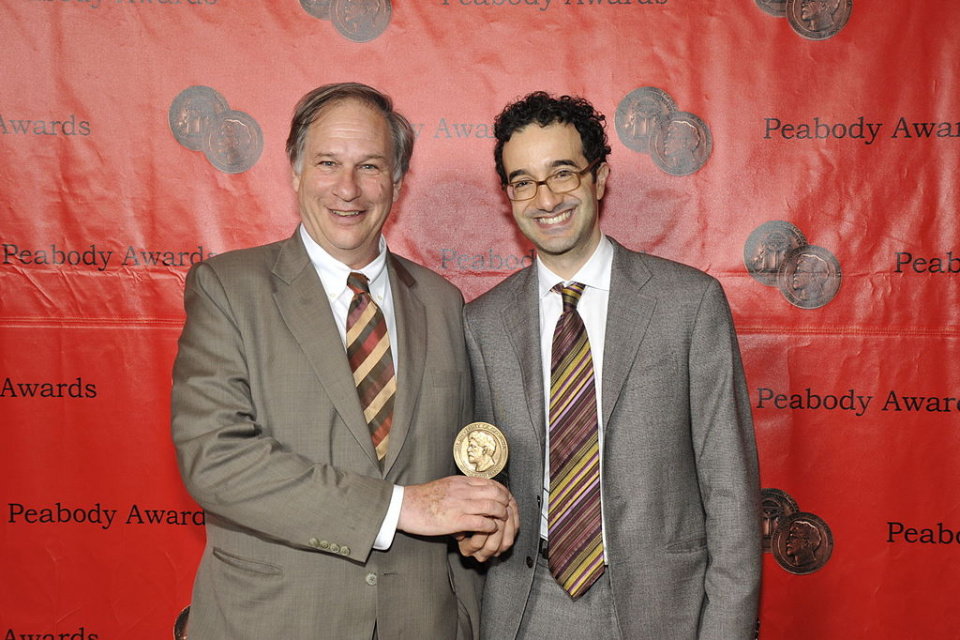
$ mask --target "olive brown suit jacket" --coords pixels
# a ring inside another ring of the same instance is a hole
[[[757,618],[761,560],[758,465],[748,395],[730,312],[719,282],[698,270],[649,255],[631,252],[615,242],[601,384],[603,420],[602,483],[607,568],[620,635],[625,640],[752,640]],[[521,521],[516,546],[489,565],[483,601],[480,636],[489,640],[515,639],[531,588],[538,550],[544,470],[545,416],[540,340],[537,272],[535,265],[519,272],[465,307],[465,326],[477,401],[476,419],[491,422],[504,431],[510,451],[506,481],[518,503]]]
[[[419,537],[398,532],[388,551],[371,548],[388,508],[393,485],[419,484],[455,473],[451,451],[457,431],[472,418],[472,389],[462,330],[462,295],[435,273],[391,253],[387,264],[396,314],[398,387],[388,453],[381,470],[366,425],[342,342],[322,284],[297,232],[290,239],[260,247],[221,254],[195,266],[187,277],[185,293],[186,320],[174,369],[172,428],[182,476],[189,491],[206,512],[206,543],[195,582],[188,630],[192,640],[296,639],[371,640],[376,622],[379,640],[474,638],[477,628],[481,577],[464,563],[448,538]]]

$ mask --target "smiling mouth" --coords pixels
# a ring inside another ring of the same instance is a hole
[[[573,209],[571,208],[560,212],[553,216],[541,217],[536,218],[537,223],[544,226],[553,225],[567,221],[573,214]]]
[[[363,211],[351,211],[331,210],[332,214],[338,217],[347,218],[359,216]]]

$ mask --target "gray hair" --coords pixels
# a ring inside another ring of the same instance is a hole
[[[392,180],[396,182],[403,178],[409,168],[410,159],[412,155],[415,137],[413,129],[408,120],[401,114],[393,109],[391,97],[367,85],[349,82],[323,85],[304,95],[297,104],[291,123],[290,132],[286,142],[286,152],[294,170],[298,175],[302,168],[302,156],[308,130],[311,125],[325,108],[350,100],[356,100],[381,112],[387,120],[390,129],[394,155],[393,162],[394,166]]]

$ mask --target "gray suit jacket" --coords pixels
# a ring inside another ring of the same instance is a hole
[[[748,396],[731,315],[719,282],[696,269],[648,255],[631,252],[615,244],[602,375],[604,437],[602,463],[607,566],[621,637],[627,640],[743,640],[753,637],[757,616],[761,561],[758,467]],[[510,449],[506,480],[518,503],[521,520],[517,543],[509,553],[490,563],[482,606],[481,636],[490,640],[515,639],[531,586],[539,542],[545,424],[539,329],[538,287],[535,266],[519,272],[465,307],[465,326],[477,400],[477,419],[494,423],[505,433]]]
[[[399,531],[389,551],[371,549],[389,504],[393,484],[415,485],[455,473],[451,452],[457,431],[472,418],[472,389],[462,330],[462,298],[458,290],[433,272],[392,254],[387,258],[396,313],[398,385],[389,451],[381,472],[352,380],[352,374],[326,295],[297,232],[286,241],[216,256],[189,271],[185,291],[186,320],[174,369],[172,428],[182,475],[189,492],[206,511],[207,542],[196,578],[189,624],[190,638],[204,640],[287,638],[292,639],[370,640],[376,621],[380,640],[471,638],[476,635],[481,577],[465,565],[448,539],[410,536]]]

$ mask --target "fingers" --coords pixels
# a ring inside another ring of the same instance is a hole
[[[479,533],[474,533],[470,535],[462,534],[457,538],[460,552],[463,556],[470,557],[477,557],[478,560],[485,561],[476,555],[482,550],[490,535]]]
[[[493,555],[498,556],[511,547],[512,547],[516,539],[516,535],[519,528],[519,515],[518,506],[511,495],[508,507],[508,516],[501,526],[501,538],[498,548]]]
[[[462,476],[454,476],[436,481],[445,493],[445,498],[452,502],[456,502],[464,514],[480,515],[504,520],[507,516],[507,509],[512,497],[508,490],[500,483],[487,479]]]
[[[457,523],[451,526],[460,527],[457,531],[485,534],[494,534],[500,527],[501,519],[483,516],[463,516]]]
[[[458,544],[461,554],[465,556],[473,557],[479,561],[484,562],[500,553],[501,540],[503,534],[502,528],[491,534],[475,533],[462,539]]]
[[[511,496],[509,501],[507,517],[502,520],[495,520],[496,530],[491,533],[476,532],[470,535],[466,535],[462,533],[454,535],[458,542],[459,549],[462,555],[473,557],[482,563],[493,557],[498,557],[514,545],[519,524],[519,515],[516,502]]]
[[[485,542],[474,555],[477,560],[484,562],[495,556],[499,556],[500,552],[501,543],[503,536],[503,529],[499,528],[496,533],[486,536]]]
[[[504,486],[489,479],[452,476],[420,485],[412,485],[405,488],[398,526],[400,530],[423,535],[441,535],[469,531],[492,533],[498,531],[498,522],[508,519],[509,505],[512,498]]]

